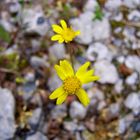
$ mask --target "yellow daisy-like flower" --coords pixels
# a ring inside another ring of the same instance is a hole
[[[56,35],[52,36],[51,40],[54,41],[58,41],[59,43],[63,43],[65,40],[65,43],[67,43],[71,41],[77,36],[80,34],[80,31],[74,31],[71,26],[70,28],[69,28],[64,20],[61,20],[60,22],[61,26],[54,24],[52,25],[53,31],[57,33]]]
[[[60,87],[53,91],[53,93],[48,97],[51,99],[56,99],[57,97],[57,101],[56,104],[58,105],[63,103],[68,95],[76,94],[75,95],[77,96],[84,106],[86,106],[88,105],[90,101],[86,92],[82,87],[82,85],[99,79],[99,77],[93,75],[94,71],[95,70],[87,70],[90,64],[90,62],[87,62],[80,67],[76,73],[75,75],[72,67],[68,61],[66,60],[62,60],[64,61],[60,61],[60,65],[55,65],[55,69],[58,75],[63,82],[63,83]]]

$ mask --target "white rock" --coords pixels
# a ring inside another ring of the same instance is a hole
[[[98,105],[97,110],[101,111],[107,104],[103,99],[102,101],[100,101]]]
[[[75,132],[78,128],[78,126],[75,122],[71,121],[70,122],[64,121],[64,128],[69,131],[71,132]]]
[[[1,15],[0,25],[2,25],[6,31],[11,32],[14,30],[14,27],[9,20],[10,19],[9,15],[7,11],[5,11],[7,12],[3,11],[2,10]]]
[[[127,85],[135,85],[137,83],[138,77],[138,73],[135,72],[133,73],[129,76],[127,77],[126,82]]]
[[[84,44],[90,44],[94,39],[95,41],[108,39],[110,36],[110,25],[108,19],[104,18],[101,21],[97,20],[93,21],[95,14],[94,16],[93,12],[89,11],[88,12],[84,12],[86,13],[81,14],[79,18],[71,19],[70,22],[71,23],[73,28],[77,30],[80,30],[81,34],[77,37],[77,42]]]
[[[10,3],[9,7],[9,11],[12,13],[18,13],[21,9],[21,4],[20,6],[19,2],[12,2],[14,3]]]
[[[133,21],[133,22],[136,21],[140,21],[140,12],[137,10],[135,10],[131,12],[128,16],[128,20]]]
[[[27,72],[29,73],[26,73],[25,77],[24,77],[26,81],[31,82],[33,82],[35,79],[35,73],[31,72]]]
[[[48,85],[50,90],[52,91],[59,87],[60,85],[61,87],[62,82],[61,81],[56,74],[52,75],[48,80]]]
[[[52,112],[51,110],[51,115],[53,119],[62,119],[67,116],[67,109],[65,104],[61,104],[63,105],[55,106],[55,108],[53,108]]]
[[[84,44],[90,44],[92,41],[93,36],[92,33],[93,35],[92,30],[93,30],[92,26],[93,26],[92,24],[93,20],[92,22],[94,15],[92,14],[94,13],[89,11],[87,12],[86,12],[82,14],[81,14],[79,18],[71,19],[70,22],[72,26],[75,30],[80,30],[80,34],[77,38],[77,42]]]
[[[88,0],[84,8],[85,11],[93,11],[91,12],[95,11],[95,10],[98,5],[97,1],[93,0]]]
[[[126,107],[132,110],[135,116],[136,115],[140,112],[140,94],[136,93],[132,93],[128,95],[124,103]]]
[[[126,57],[125,64],[128,68],[135,70],[140,73],[140,57],[135,55],[130,55]]]
[[[119,116],[120,108],[120,104],[118,103],[114,103],[110,105],[109,108],[110,115],[111,117],[115,117]]]
[[[49,55],[50,53],[51,57],[54,57],[58,59],[56,60],[60,59],[64,59],[66,55],[66,50],[64,44],[60,44],[56,43],[54,45],[49,48]]]
[[[121,79],[117,81],[114,87],[114,88],[117,93],[121,93],[124,88],[123,84],[123,80]]]
[[[117,56],[117,61],[122,64],[123,62],[124,64],[125,58],[124,56],[119,56],[118,58]]]
[[[118,10],[118,9],[122,4],[122,0],[107,0],[107,2],[105,4],[105,8],[106,8],[112,11],[114,10]]]
[[[109,38],[110,36],[110,25],[108,19],[104,18],[100,21],[98,20],[97,20],[93,22],[92,35],[94,40],[98,41],[99,40],[104,40]]]
[[[123,0],[123,4],[129,8],[135,8],[139,6],[140,5],[140,1],[138,0]]]
[[[130,114],[126,116],[125,117],[120,119],[119,122],[118,132],[121,134],[125,133],[126,129],[129,128],[129,127],[132,122],[134,118],[132,114]]]
[[[70,110],[70,117],[73,119],[79,119],[80,120],[85,118],[87,110],[82,104],[76,101],[75,101],[71,103]]]
[[[33,114],[32,115],[29,119],[28,122],[31,126],[32,127],[33,125],[33,128],[36,124],[37,126],[40,120],[40,117],[43,117],[41,115],[42,109],[40,108],[35,108],[37,109],[33,110]]]
[[[46,20],[43,12],[42,9],[37,7],[38,8],[30,9],[24,9],[22,13],[20,14],[19,19],[21,21],[18,21],[22,23],[21,24],[25,30],[25,33],[27,33],[31,34],[36,33],[42,36],[43,36],[47,33],[48,29],[48,25],[47,20]]]
[[[16,129],[15,122],[14,114],[15,108],[15,103],[14,98],[11,92],[12,91],[7,90],[9,89],[4,89],[0,88],[0,125],[1,123],[0,128],[0,139],[3,140],[12,139],[14,135]]]
[[[106,59],[110,61],[112,59],[112,55],[107,47],[107,46],[104,45],[104,44],[98,42],[91,44],[88,48],[86,54],[87,59],[89,59],[91,61],[99,60],[104,59]]]
[[[119,77],[118,78],[118,73],[115,66],[108,61],[106,60],[100,60],[102,61],[97,61],[94,66],[95,70],[95,75],[101,76],[100,77],[100,78],[99,82],[103,84],[107,83],[114,84],[118,81]]]
[[[32,56],[30,60],[30,64],[35,68],[44,67],[48,67],[49,65],[46,58],[42,58],[37,56]]]
[[[102,91],[96,87],[92,87],[94,88],[90,89],[87,91],[90,98],[94,98],[100,101],[103,100],[104,100],[105,97],[103,91]]]
[[[26,140],[48,140],[47,136],[44,135],[40,132],[36,132],[36,133],[27,137]]]

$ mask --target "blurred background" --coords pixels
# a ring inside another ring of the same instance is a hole
[[[140,0],[0,0],[0,140],[140,140]],[[57,76],[54,70],[54,65],[59,63],[59,60],[65,59],[70,60],[68,48],[63,44],[59,44],[56,42],[52,42],[50,38],[54,34],[51,27],[52,24],[59,24],[60,19],[63,19],[76,30],[80,30],[81,34],[74,41],[70,43],[70,47],[74,48],[75,52],[74,59],[74,64],[75,70],[80,66],[87,61],[91,62],[91,68],[95,69],[95,74],[100,76],[100,80],[94,83],[91,83],[84,86],[91,101],[88,107],[83,107],[81,103],[73,96],[68,97],[64,104],[56,106],[55,101],[49,100],[48,97],[52,91],[61,85],[61,81]]]

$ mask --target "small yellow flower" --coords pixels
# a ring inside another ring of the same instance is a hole
[[[99,79],[99,77],[93,75],[94,71],[95,70],[87,70],[90,64],[90,62],[87,62],[80,67],[76,73],[75,75],[72,67],[68,61],[66,60],[62,60],[64,61],[60,61],[60,65],[55,65],[55,69],[58,75],[63,82],[63,83],[60,87],[53,91],[53,93],[48,97],[51,99],[56,99],[57,97],[57,101],[56,104],[58,105],[63,103],[68,95],[76,94],[75,95],[77,96],[84,106],[86,106],[88,105],[90,101],[86,92],[82,87],[82,85]]]
[[[53,31],[57,33],[56,35],[52,36],[51,40],[54,41],[58,41],[59,43],[63,43],[65,40],[65,43],[67,43],[71,41],[77,36],[80,34],[80,31],[74,31],[71,26],[70,28],[69,28],[64,20],[61,20],[60,22],[61,26],[54,24],[52,25]]]

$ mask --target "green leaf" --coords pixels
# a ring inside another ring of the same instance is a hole
[[[102,20],[103,16],[104,16],[102,10],[100,6],[98,6],[100,5],[96,6],[95,13],[95,18],[94,16],[93,20]]]
[[[4,41],[9,43],[11,40],[10,34],[3,28],[4,27],[0,25],[0,39],[2,39]]]

